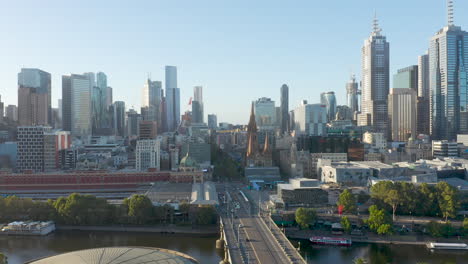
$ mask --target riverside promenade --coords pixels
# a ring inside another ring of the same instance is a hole
[[[66,225],[57,225],[56,228],[58,230],[69,230],[92,231],[103,231],[126,232],[141,232],[150,233],[173,234],[189,235],[198,236],[219,236],[219,226],[217,225],[202,227],[180,226],[174,225],[167,225],[145,226],[135,226],[119,225],[97,226],[88,226]]]

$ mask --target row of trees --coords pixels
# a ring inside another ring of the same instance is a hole
[[[371,187],[371,196],[375,204],[382,208],[391,210],[394,220],[396,214],[431,216],[442,216],[447,223],[448,218],[455,217],[457,211],[460,207],[459,190],[442,181],[433,186],[424,183],[418,186],[405,182],[399,182],[383,181],[376,184]]]
[[[202,225],[213,224],[217,221],[215,208],[211,206],[196,208],[192,207],[188,204],[181,204],[179,209],[181,217],[177,219],[174,218],[174,211],[173,207],[167,205],[161,206],[154,206],[149,198],[143,195],[134,195],[129,198],[124,199],[123,204],[119,205],[109,204],[106,199],[93,196],[74,193],[67,197],[61,197],[56,200],[49,199],[47,202],[40,202],[14,196],[4,198],[0,198],[0,221],[5,222],[17,220],[37,220],[41,221],[52,220],[60,224],[75,225],[95,225],[118,224],[134,224],[138,225],[149,224],[184,222]]]
[[[411,183],[401,182],[381,181],[371,187],[370,196],[374,204],[392,213],[392,219],[395,220],[395,215],[399,214],[406,215],[431,216],[441,216],[448,222],[448,218],[455,217],[457,211],[460,207],[460,203],[459,191],[445,182],[439,182],[434,186],[424,183],[418,186]],[[355,213],[357,209],[357,201],[366,199],[360,195],[356,196],[346,189],[340,194],[337,205],[342,207],[344,212],[349,213]]]

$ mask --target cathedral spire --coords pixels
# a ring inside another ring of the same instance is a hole
[[[252,102],[251,108],[251,112],[249,121],[248,126],[248,132],[257,132],[257,127],[255,118],[254,109],[254,102]]]
[[[263,151],[264,154],[266,154],[270,152],[269,137],[267,132],[266,134],[265,141]]]

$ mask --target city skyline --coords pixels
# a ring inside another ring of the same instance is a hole
[[[278,89],[284,83],[289,86],[290,110],[300,105],[300,100],[305,99],[312,103],[318,103],[320,92],[335,91],[338,105],[346,104],[345,84],[353,72],[361,82],[360,48],[372,29],[372,20],[375,9],[381,26],[392,45],[390,57],[390,76],[398,69],[417,64],[417,57],[427,50],[430,38],[441,28],[446,25],[446,2],[442,0],[409,2],[401,11],[398,4],[363,1],[359,3],[322,3],[320,9],[328,12],[327,16],[343,18],[331,21],[317,10],[313,3],[301,3],[296,6],[273,3],[265,8],[258,3],[252,7],[243,2],[239,3],[221,4],[210,2],[194,4],[187,2],[187,9],[198,10],[199,14],[190,14],[178,23],[170,23],[151,16],[146,9],[159,8],[167,11],[168,15],[175,15],[174,6],[166,3],[148,3],[143,6],[135,6],[122,15],[123,22],[113,25],[97,15],[104,6],[121,13],[124,6],[110,6],[103,3],[83,10],[88,12],[80,30],[70,30],[69,24],[78,19],[77,15],[73,15],[61,25],[55,25],[56,19],[53,14],[67,9],[58,2],[53,9],[42,14],[32,13],[35,8],[30,8],[19,14],[24,20],[16,25],[12,25],[7,16],[20,12],[21,4],[10,4],[3,12],[9,13],[3,16],[6,33],[12,33],[13,37],[0,45],[0,55],[7,60],[0,67],[4,77],[0,83],[0,92],[5,105],[17,104],[16,85],[16,75],[20,68],[38,68],[52,74],[52,106],[57,107],[57,99],[61,98],[61,76],[74,73],[103,71],[108,75],[109,86],[113,87],[114,101],[125,100],[127,108],[140,109],[141,94],[135,95],[134,90],[140,91],[150,71],[152,80],[164,82],[164,65],[173,65],[177,67],[180,92],[181,113],[189,109],[188,102],[194,86],[203,86],[205,91],[204,113],[217,113],[219,121],[246,124],[250,102],[265,95],[280,103]],[[158,44],[140,46],[136,41],[146,29],[152,32],[151,25],[169,38]],[[42,43],[29,43],[24,41],[24,33],[30,33],[31,38],[39,34],[33,31],[35,27],[25,28],[23,24],[32,18],[38,18],[42,29]],[[93,42],[84,46],[82,41],[70,42],[64,39],[75,31],[89,36],[102,34],[103,44]],[[465,29],[468,22],[461,14],[468,9],[468,3],[455,1],[455,24]],[[189,48],[201,39],[216,39],[223,24],[230,34],[217,45],[204,41],[204,47]],[[289,22],[278,18],[283,8],[295,14]],[[54,54],[42,54],[39,49],[47,44]],[[134,23],[131,19],[141,10],[141,17]],[[115,52],[119,52],[120,63],[115,63]],[[185,27],[193,28],[194,32],[185,29],[183,34],[177,33]],[[323,62],[320,53],[326,54],[329,60]],[[221,19],[221,25],[214,25],[213,19]],[[245,19],[245,24],[234,23],[240,18]],[[409,14],[413,12],[421,14],[417,19]],[[146,25],[151,17],[156,20],[150,25]],[[188,40],[171,46],[180,39]],[[398,11],[398,20],[391,15]],[[31,1],[28,5],[32,7],[37,4]],[[69,49],[75,50],[77,55],[72,54]],[[188,11],[176,15],[185,16]],[[342,33],[338,36],[334,33],[338,30]],[[57,36],[65,38],[57,42]],[[194,16],[199,19],[192,23]],[[318,32],[322,37],[317,41]],[[282,39],[277,44],[275,38]],[[239,109],[232,112],[226,109]],[[136,40],[131,43],[127,38]],[[232,8],[240,12],[233,13]],[[346,45],[340,44],[345,40]]]

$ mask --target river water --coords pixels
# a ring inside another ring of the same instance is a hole
[[[303,242],[304,245],[301,246],[301,253],[308,263],[351,264],[355,258],[361,257],[367,260],[369,264],[384,264],[388,263],[397,264],[414,264],[418,263],[439,264],[468,264],[468,251],[440,251],[432,252],[424,246],[402,245],[364,244],[354,243],[352,247],[336,247],[311,245]]]
[[[221,259],[222,253],[215,248],[216,237],[190,237],[179,235],[163,235],[155,233],[100,232],[78,231],[58,231],[48,236],[40,237],[0,236],[0,252],[6,253],[9,259],[9,264],[19,264],[33,259],[81,249],[114,246],[144,246],[165,248],[182,252],[194,257],[202,264],[217,264]],[[374,263],[414,264],[421,262],[440,264],[456,263],[464,264],[468,263],[468,253],[462,252],[442,252],[432,253],[422,246],[411,246],[356,244],[349,248],[325,247],[310,246],[303,242],[301,252],[307,259],[309,263],[350,264],[355,257],[364,257]]]

